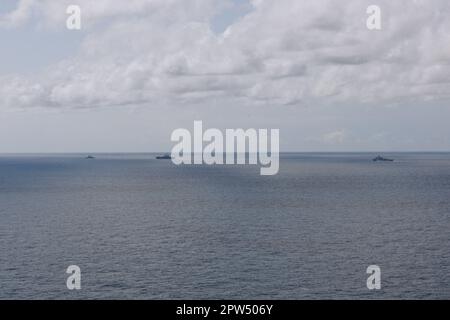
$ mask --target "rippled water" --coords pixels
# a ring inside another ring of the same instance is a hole
[[[376,154],[283,154],[278,176],[260,176],[257,166],[175,166],[170,161],[154,160],[154,155],[98,155],[96,160],[85,160],[82,155],[24,156],[0,156],[0,298],[105,298],[198,299],[207,298],[250,299],[362,298],[450,298],[450,154],[404,154],[386,154],[398,160],[392,163],[375,163],[369,160]],[[372,264],[380,265],[382,273],[382,290],[370,292],[366,286],[366,267]],[[80,266],[82,273],[82,290],[70,292],[66,287],[66,267],[72,264]]]

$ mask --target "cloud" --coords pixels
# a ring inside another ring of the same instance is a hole
[[[218,9],[224,8],[226,1],[192,0],[187,1],[173,0],[130,0],[126,1],[102,0],[90,1],[92,0],[19,0],[17,8],[10,13],[0,16],[0,19],[10,20],[10,22],[19,22],[23,23],[31,19],[32,13],[39,19],[38,25],[50,28],[60,28],[64,26],[67,18],[66,10],[69,5],[78,5],[82,10],[83,22],[86,27],[91,27],[98,23],[103,23],[105,19],[126,20],[132,24],[134,19],[139,18],[143,18],[155,19],[158,23],[167,22],[184,22],[196,20],[203,21]],[[20,26],[20,23],[10,23],[15,26]]]
[[[227,103],[301,106],[319,104],[386,104],[449,99],[450,95],[450,33],[449,4],[447,0],[388,1],[378,0],[382,15],[382,31],[371,31],[366,28],[366,9],[373,1],[351,0],[337,3],[331,0],[304,1],[292,0],[252,0],[253,10],[230,26],[222,34],[215,34],[210,23],[229,1],[135,0],[125,1],[101,0],[57,1],[44,0],[38,1],[20,1],[18,9],[0,20],[17,21],[7,24],[17,26],[29,19],[31,8],[39,26],[52,29],[65,27],[65,6],[69,3],[78,3],[82,9],[85,37],[78,53],[52,66],[44,73],[29,77],[14,75],[0,76],[0,107],[51,107],[86,108],[114,105],[150,104],[154,102],[183,103],[208,103],[208,99],[220,99]]]
[[[11,12],[0,16],[0,28],[14,28],[20,26],[29,20],[31,15],[32,9],[35,3],[35,0],[20,0],[17,5],[17,8]]]
[[[326,143],[331,144],[339,144],[343,143],[347,135],[346,134],[345,130],[339,130],[333,132],[327,133],[323,135],[321,140]]]

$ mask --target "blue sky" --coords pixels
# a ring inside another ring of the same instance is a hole
[[[327,0],[315,2],[287,0],[274,1],[202,0],[133,0],[119,3],[111,0],[92,1],[8,0],[0,3],[0,122],[0,152],[138,152],[171,150],[170,133],[180,127],[191,128],[194,120],[203,120],[205,127],[232,128],[280,128],[280,143],[282,151],[419,151],[450,150],[449,108],[450,86],[450,34],[449,4],[443,0],[409,2],[402,0],[378,2],[382,10],[382,30],[373,32],[366,28],[366,7],[373,2],[350,0],[340,4]],[[82,31],[70,31],[65,28],[65,7],[75,2],[82,7]]]

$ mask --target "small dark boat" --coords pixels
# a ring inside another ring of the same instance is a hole
[[[385,158],[379,155],[372,160],[375,162],[380,161],[391,162],[395,160],[391,159]]]
[[[95,157],[91,155],[89,155],[84,159],[95,159]]]
[[[169,154],[165,154],[161,156],[157,156],[156,159],[161,160],[168,160],[172,159],[171,155]]]

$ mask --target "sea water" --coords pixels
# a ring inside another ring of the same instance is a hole
[[[450,298],[450,153],[391,153],[382,155],[396,160],[388,163],[370,161],[377,154],[365,153],[287,153],[280,156],[280,172],[274,176],[260,176],[258,166],[210,166],[206,165],[176,166],[169,160],[156,160],[153,154],[98,154],[91,161],[79,154],[49,155],[0,155],[0,298],[13,299],[139,298],[148,299],[280,299],[356,298],[363,299]],[[81,268],[81,290],[67,290],[65,270],[71,264]],[[381,270],[381,290],[368,290],[366,268],[377,264]]]

